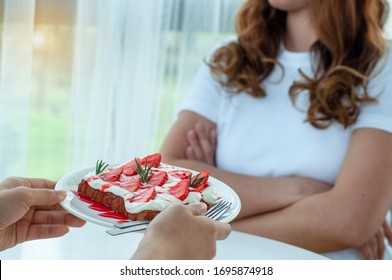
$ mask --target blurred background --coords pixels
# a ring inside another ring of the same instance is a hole
[[[110,163],[118,163],[158,151],[165,135],[176,117],[176,111],[192,82],[195,73],[206,55],[220,39],[234,35],[234,17],[242,0],[17,0],[0,0],[0,180],[11,175],[51,178],[55,180],[72,171],[94,165],[98,158]],[[384,34],[391,39],[392,24],[390,18]]]
[[[163,138],[176,116],[176,111],[205,55],[219,39],[233,34],[233,19],[241,0],[115,0],[1,0],[0,5],[0,72],[0,179],[10,175],[45,177],[57,180],[70,171],[94,165],[98,158],[110,163],[118,163],[159,150]]]

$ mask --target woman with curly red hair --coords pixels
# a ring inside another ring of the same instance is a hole
[[[388,242],[383,243],[385,238],[392,243],[392,232],[384,217],[392,204],[392,85],[392,66],[391,43],[385,40],[382,33],[388,10],[387,2],[383,0],[246,0],[239,11],[236,24],[238,37],[225,40],[214,50],[200,70],[178,117],[161,148],[164,161],[198,170],[208,169],[214,176],[230,185],[241,196],[242,208],[238,217],[232,224],[233,229],[279,240],[339,259],[364,257],[369,259],[392,258]]]

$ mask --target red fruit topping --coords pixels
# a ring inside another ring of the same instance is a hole
[[[161,162],[161,155],[159,153],[155,153],[147,156],[140,160],[140,164],[144,167],[146,164],[147,161],[147,166],[153,165],[153,167],[159,167],[159,166]]]
[[[188,179],[184,179],[182,180],[174,186],[170,188],[169,192],[173,195],[178,199],[182,201],[184,201],[188,195],[189,193],[189,181]]]
[[[113,169],[107,171],[109,172],[101,173],[99,176],[99,178],[107,182],[113,182],[118,181],[118,180],[123,172],[123,168],[121,167]]]
[[[191,175],[191,172],[186,170],[173,170],[175,171],[170,171],[169,174],[174,177],[181,179],[188,179],[188,181]]]
[[[196,185],[192,187],[196,189],[196,190],[201,191],[208,186],[209,172],[207,171],[203,171],[198,174],[192,177],[191,182],[195,182],[195,180],[197,180],[201,179],[201,181]]]
[[[148,184],[142,184],[144,185],[140,186],[139,190],[149,189],[150,188],[154,188],[155,186]]]
[[[137,174],[137,172],[135,171],[137,167],[135,160],[133,160],[123,165],[123,174],[127,176],[132,176]],[[139,162],[140,162],[140,159],[138,158],[135,159]]]
[[[154,187],[151,187],[149,188],[137,195],[129,199],[129,201],[134,202],[148,202],[154,199],[156,195],[156,191]]]
[[[139,188],[142,184],[142,179],[138,175],[132,177],[126,181],[118,183],[117,185],[122,188],[123,188],[131,192],[133,192],[139,189]]]
[[[168,175],[167,173],[163,171],[163,172],[154,173],[149,179],[147,182],[148,184],[156,186],[162,186],[168,179]]]

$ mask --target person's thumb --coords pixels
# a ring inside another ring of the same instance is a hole
[[[198,203],[190,204],[186,206],[193,215],[196,216],[204,215],[206,213],[207,209],[207,205],[205,203],[199,202]]]

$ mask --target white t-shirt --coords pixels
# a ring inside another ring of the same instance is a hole
[[[378,104],[363,105],[357,122],[346,130],[340,123],[335,123],[326,129],[317,129],[305,122],[308,103],[307,93],[300,93],[294,106],[290,99],[288,92],[294,81],[302,80],[297,70],[301,69],[306,75],[312,76],[312,58],[309,52],[301,53],[290,52],[282,48],[281,54],[277,58],[284,68],[284,73],[278,65],[264,82],[264,86],[267,96],[262,98],[255,98],[245,93],[235,94],[228,93],[213,78],[208,67],[203,63],[198,73],[188,95],[180,109],[192,111],[205,117],[217,125],[218,143],[216,154],[216,161],[217,167],[229,171],[256,176],[301,176],[308,177],[334,184],[343,162],[353,130],[358,128],[367,127],[384,130],[392,133],[392,55],[387,54],[379,66],[380,72],[369,84],[368,90],[370,95],[378,98]],[[338,254],[337,258],[358,258],[359,254],[344,256]]]

